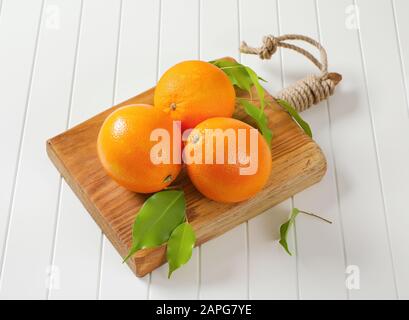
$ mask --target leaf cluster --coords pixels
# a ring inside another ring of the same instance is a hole
[[[137,252],[142,249],[157,247],[167,242],[167,259],[169,266],[169,277],[178,268],[189,261],[196,241],[196,237],[192,226],[187,222],[186,213],[186,203],[183,190],[165,190],[154,194],[147,199],[137,214],[133,225],[132,234],[132,246],[127,256],[124,260],[124,263]]]
[[[250,99],[238,99],[239,102],[243,107],[245,111],[256,123],[258,128],[270,147],[273,136],[272,132],[268,125],[268,119],[264,111],[265,107],[268,103],[265,98],[265,89],[261,86],[260,81],[267,82],[265,80],[256,74],[256,72],[249,67],[239,63],[233,60],[224,58],[224,59],[215,60],[209,62],[211,63],[223,71],[228,77],[233,85],[243,90],[248,91],[250,95]],[[312,137],[312,132],[308,123],[304,120],[302,118],[294,107],[285,100],[277,99],[277,101],[282,107],[298,124],[305,132],[308,136]],[[251,90],[254,85],[258,96],[259,106],[254,104]]]

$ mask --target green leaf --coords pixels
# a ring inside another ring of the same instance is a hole
[[[156,247],[166,242],[169,238],[173,230],[179,225],[184,222],[186,205],[183,191],[175,190],[169,190],[156,193],[147,199],[136,216],[132,231],[133,243],[131,249],[128,255],[124,260],[125,261],[128,259],[140,249]]]
[[[249,75],[252,82],[256,89],[260,102],[260,107],[262,111],[264,111],[265,103],[265,95],[264,88],[260,85],[259,81],[259,77],[257,75],[251,68],[247,67],[245,67],[245,68]]]
[[[257,92],[260,104],[260,108],[259,108],[249,101],[245,99],[239,99],[239,101],[244,107],[245,112],[255,120],[259,129],[269,146],[271,147],[272,133],[268,126],[268,120],[264,112],[264,108],[267,103],[265,99],[265,93],[264,88],[260,85],[260,81],[266,81],[258,76],[252,69],[237,62],[226,59],[220,59],[209,62],[220,68],[229,78],[233,85],[235,85],[240,88],[246,90],[251,94],[251,88],[254,84]]]
[[[289,255],[292,255],[288,247],[287,238],[288,232],[290,228],[294,223],[295,219],[298,215],[300,212],[300,210],[296,208],[293,208],[289,219],[286,223],[282,224],[280,228],[280,238],[279,242]]]
[[[271,147],[272,136],[273,136],[271,131],[268,126],[268,119],[265,113],[259,108],[258,107],[247,100],[243,99],[238,100],[243,106],[246,113],[255,120],[260,131],[269,146]]]
[[[303,120],[295,108],[288,103],[287,101],[279,99],[277,99],[277,101],[292,117],[299,125],[304,131],[306,134],[312,138],[312,132],[310,127],[308,123]]]
[[[260,84],[260,80],[266,82],[263,78],[259,77],[254,70],[237,62],[226,59],[220,59],[209,62],[213,64],[219,68],[224,71],[231,81],[233,85],[235,85],[240,88],[246,90],[250,92],[251,87],[254,85],[256,89],[260,102],[260,106],[263,111],[266,103],[265,98],[265,93],[264,89]]]
[[[177,269],[188,262],[191,258],[193,249],[196,241],[196,237],[193,229],[189,223],[185,222],[177,227],[172,233],[168,242],[167,247],[167,259],[169,266],[168,278],[170,278],[172,273]]]
[[[241,89],[248,91],[250,91],[251,87],[253,84],[252,80],[247,71],[246,67],[237,62],[225,59],[221,59],[209,62],[213,64],[222,70],[229,78],[233,85],[235,85]]]

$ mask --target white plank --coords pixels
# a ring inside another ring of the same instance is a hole
[[[298,299],[298,280],[297,273],[296,256],[289,256],[278,242],[279,238],[279,228],[288,218],[291,208],[291,200],[289,199],[270,209],[249,221],[249,246],[250,250],[249,255],[249,293],[250,299]],[[294,233],[290,232],[288,238],[288,243],[292,251],[296,254],[296,248],[295,244]]]
[[[370,106],[372,113],[383,191],[385,202],[385,222],[387,226],[392,249],[392,255],[396,277],[398,294],[400,298],[409,298],[409,251],[401,243],[409,243],[409,234],[407,230],[409,226],[409,218],[407,206],[407,197],[409,190],[409,149],[406,144],[402,146],[398,145],[402,140],[403,144],[409,136],[409,125],[408,108],[405,89],[402,74],[400,54],[397,41],[393,9],[390,1],[383,0],[375,3],[367,1],[357,1],[360,8],[361,42],[363,54],[365,61],[365,67]],[[382,45],[379,47],[379,39],[382,39]]]
[[[59,208],[59,217],[56,231],[56,235],[53,259],[51,265],[58,274],[58,284],[49,288],[48,298],[53,300],[60,299],[95,299],[97,296],[97,291],[99,279],[100,254],[101,234],[100,230],[95,225],[95,223],[84,209],[81,203],[64,180],[62,187],[61,194],[61,202]]]
[[[146,90],[155,85],[157,74],[157,60],[158,38],[160,0],[146,1],[123,0],[122,19],[117,75],[116,102],[120,102]]]
[[[160,1],[143,1],[123,0],[120,39],[118,56],[116,90],[115,103],[119,103],[155,85],[157,72],[157,50]],[[105,237],[104,241],[102,261],[102,269],[100,289],[100,299],[145,299],[148,295],[149,275],[141,279],[136,278],[136,277],[125,264],[122,264],[122,259]]]
[[[77,124],[102,111],[113,104],[118,36],[120,17],[120,1],[112,0],[103,2],[96,0],[88,0],[83,2],[83,8],[76,69],[73,87],[72,103],[69,126]],[[60,290],[51,290],[50,299],[68,299],[78,297],[89,299],[95,299],[98,294],[100,275],[101,231],[68,187],[64,185],[61,196],[61,202],[56,240],[54,264],[60,269],[61,285]],[[83,289],[78,292],[79,285]]]
[[[48,159],[45,150],[45,143],[46,139],[64,130],[66,126],[73,69],[74,54],[77,32],[79,8],[76,2],[53,1],[46,1],[40,32],[39,43],[31,91],[28,103],[28,110],[23,139],[19,170],[17,176],[15,195],[13,201],[10,230],[7,241],[4,264],[1,292],[1,298],[12,298],[17,297],[21,299],[30,298],[38,299],[46,297],[46,288],[51,278],[50,271],[51,250],[59,188],[59,175]],[[21,21],[19,15],[14,18]]]
[[[291,201],[288,200],[267,211],[263,214],[249,221],[248,225],[249,229],[249,298],[254,299],[297,299],[298,293],[296,259],[288,256],[277,242],[279,235],[279,227],[288,217],[291,207]],[[278,22],[277,1],[263,0],[252,1],[248,0],[241,0],[240,5],[240,30],[241,38],[251,45],[259,46],[263,36],[269,34],[278,35]],[[280,56],[280,51],[270,60],[262,60],[256,55],[242,55],[241,59],[242,63],[251,67],[261,76],[269,82],[263,84],[269,92],[273,94],[282,88],[282,82]],[[294,247],[294,239],[292,231],[289,238],[291,247]]]
[[[199,42],[199,0],[162,0],[162,9],[159,57],[159,75],[163,74],[167,69],[175,64],[184,60],[190,60],[199,58],[198,46]],[[198,272],[199,256],[199,250],[195,249],[191,259],[187,264],[173,274],[171,279],[167,279],[168,269],[167,264],[156,270],[152,274],[149,299],[195,299],[198,295],[198,286],[199,276]]]
[[[148,295],[149,275],[141,279],[137,278],[127,265],[122,263],[122,258],[106,237],[104,237],[103,248],[101,277],[99,299],[106,300],[124,300],[147,299]]]
[[[185,60],[198,59],[199,57],[199,0],[162,0],[161,21],[160,43],[159,56],[159,76],[163,74],[170,67],[177,63]]]
[[[190,261],[172,274],[171,278],[168,280],[168,265],[166,264],[154,271],[152,273],[151,283],[149,293],[149,299],[170,300],[189,300],[196,299],[198,295],[199,265],[199,249],[195,247]]]
[[[363,66],[361,56],[358,33],[354,26],[351,8],[352,1],[345,0],[341,1],[318,1],[318,9],[323,43],[327,49],[332,69],[343,74],[344,80],[337,89],[336,94],[329,100],[329,106],[331,125],[331,131],[339,192],[339,199],[345,242],[347,264],[359,266],[360,272],[360,290],[349,290],[350,299],[359,299],[396,298],[396,291],[394,286],[393,269],[390,253],[382,199],[383,199],[378,170],[377,157],[372,128],[370,107],[368,103]],[[379,18],[383,13],[373,14]],[[379,55],[379,49],[373,55]]]
[[[396,26],[398,44],[400,48],[400,54],[402,71],[402,75],[404,83],[406,90],[406,105],[409,113],[409,42],[405,39],[409,39],[409,21],[405,13],[409,12],[409,2],[401,0],[393,0],[392,3],[394,7],[395,18],[395,22]],[[397,276],[399,295],[400,299],[409,299],[409,294],[407,288],[407,284],[409,281],[408,277],[408,273],[404,271],[405,273],[403,276],[399,275],[399,271]],[[407,258],[409,254],[408,252],[402,254]],[[399,251],[397,254],[400,255]]]
[[[405,13],[409,12],[409,2],[404,0],[393,0],[392,3],[394,11],[396,28],[397,36],[398,40],[398,44],[400,48],[401,62],[402,66],[403,78],[406,90],[406,101],[409,113],[409,42],[404,40],[409,38],[409,21],[406,17]]]
[[[246,224],[242,224],[222,236],[203,245],[201,249],[201,281],[200,294],[199,298],[204,299],[244,299],[248,298],[248,272]],[[224,1],[210,0],[201,1],[200,32],[201,32],[200,47],[200,56],[202,60],[210,60],[226,56],[231,56],[237,59],[239,58],[239,31],[238,10],[237,1],[233,0]]]
[[[1,103],[0,112],[1,119],[7,119],[0,127],[0,143],[7,152],[3,152],[0,162],[0,266],[2,265],[5,241],[7,232],[10,213],[10,205],[16,173],[22,131],[27,105],[28,90],[31,84],[32,71],[37,40],[37,34],[40,20],[41,0],[28,2],[25,10],[21,10],[22,1],[8,1],[4,0],[1,4],[0,21],[0,99]],[[0,268],[0,277],[2,272]]]
[[[91,299],[96,297],[96,290],[98,278],[99,258],[99,251],[95,249],[95,245],[100,243],[92,240],[101,236],[99,231],[93,227],[93,221],[88,215],[84,215],[84,210],[80,202],[65,182],[63,182],[60,201],[57,213],[57,223],[56,227],[52,261],[51,265],[59,271],[59,282],[57,287],[50,287],[48,293],[48,299]],[[75,58],[74,63],[74,72],[71,87],[71,101],[74,94],[74,83],[76,75],[79,50],[79,43],[83,17],[83,8],[81,0],[76,3],[80,11],[77,29],[76,49],[74,53]],[[84,222],[78,225],[78,215],[83,216]],[[68,126],[70,126],[71,118],[71,113],[68,120]],[[78,283],[81,283],[81,291],[78,290]],[[73,108],[71,103],[69,107],[72,112]]]
[[[321,147],[327,159],[328,167],[326,175],[321,182],[294,197],[294,207],[311,212],[317,213],[333,221],[331,226],[308,216],[300,215],[296,221],[299,291],[301,299],[347,299],[347,293],[344,281],[345,263],[342,229],[338,206],[337,191],[333,162],[332,148],[330,138],[330,127],[327,102],[324,102],[301,114],[312,128],[314,139]],[[280,16],[281,34],[296,33],[302,33],[319,40],[315,0],[288,0],[280,2]],[[310,74],[319,74],[319,70],[305,57],[292,51],[281,49],[283,57],[284,82],[286,87]],[[316,50],[310,46],[306,46],[301,42],[295,44],[300,45],[319,57]]]

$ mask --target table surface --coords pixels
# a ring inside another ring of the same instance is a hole
[[[0,298],[69,299],[223,299],[344,299],[409,298],[409,211],[407,201],[409,193],[409,108],[408,104],[409,52],[409,1],[405,0],[144,0],[0,0],[0,139],[2,151],[0,161]],[[141,279],[135,278],[47,158],[44,145],[47,139],[113,105],[153,86],[160,75],[171,65],[186,59],[208,60],[229,55],[252,67],[267,81],[266,87],[272,93],[317,69],[297,53],[280,51],[269,61],[261,61],[255,56],[240,55],[238,49],[241,39],[258,46],[264,34],[301,33],[319,39],[328,50],[330,70],[342,73],[344,78],[333,97],[303,114],[328,159],[328,171],[323,181],[220,237],[195,249],[191,261],[168,281],[166,265]],[[277,243],[278,227],[286,218],[293,206],[320,214],[335,222],[329,225],[308,216],[299,216],[290,235],[290,244],[296,255],[288,256]]]

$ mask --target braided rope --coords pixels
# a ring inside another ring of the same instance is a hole
[[[321,75],[311,75],[298,81],[292,85],[280,91],[276,96],[276,98],[288,101],[291,104],[299,111],[303,111],[324,100],[334,93],[335,87],[341,79],[340,74],[328,73],[328,66],[327,53],[320,43],[307,36],[292,34],[276,37],[270,35],[263,37],[263,42],[262,46],[258,48],[248,46],[246,42],[242,42],[240,48],[240,52],[248,54],[256,54],[262,59],[270,59],[279,47],[290,49],[302,54],[306,57],[321,71]],[[318,49],[320,53],[320,61],[309,52],[302,48],[293,44],[285,42],[289,40],[298,40],[307,42]]]

